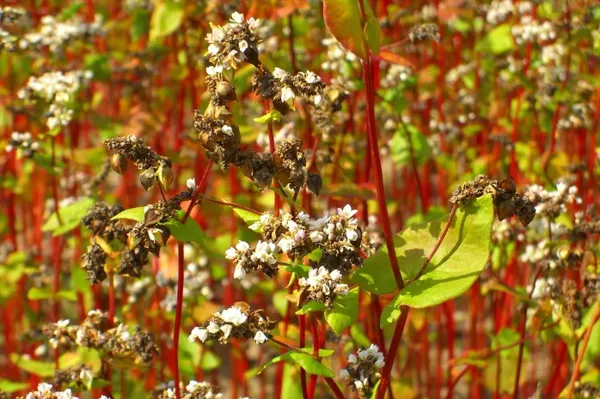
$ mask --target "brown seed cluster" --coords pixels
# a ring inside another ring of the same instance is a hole
[[[426,24],[417,25],[412,27],[409,32],[409,40],[414,43],[427,40],[431,40],[439,42],[441,38],[440,34],[439,25],[432,23],[424,23]]]
[[[88,388],[93,378],[93,374],[92,370],[84,365],[80,364],[69,368],[56,370],[54,376],[53,385],[59,387],[63,386],[66,387],[73,386],[81,390],[84,390]]]
[[[132,161],[138,170],[142,170],[139,180],[144,189],[148,190],[158,181],[164,188],[168,188],[173,180],[172,162],[169,158],[159,155],[148,147],[143,144],[143,139],[131,135],[125,138],[123,137],[112,138],[105,141],[105,146],[110,153],[110,163],[113,170],[122,175],[125,171],[128,165],[128,161]]]
[[[225,170],[232,165],[241,169],[244,174],[251,179],[260,190],[266,190],[271,184],[274,177],[283,185],[289,184],[294,192],[300,191],[302,187],[308,183],[308,188],[318,194],[322,184],[319,176],[306,170],[306,158],[302,149],[302,142],[297,139],[289,139],[276,149],[275,154],[263,153],[257,153],[253,151],[240,149],[241,141],[239,129],[236,125],[229,125],[220,120],[196,110],[194,126],[198,132],[198,138],[210,157]]]
[[[499,220],[503,220],[512,216],[516,215],[523,226],[527,226],[534,219],[536,212],[534,204],[527,198],[517,193],[514,180],[510,177],[499,183],[484,175],[478,175],[474,180],[466,182],[455,189],[449,201],[454,204],[461,205],[469,200],[477,198],[489,193],[493,194],[494,203]]]
[[[42,335],[49,339],[50,345],[62,351],[75,349],[79,346],[99,350],[107,357],[122,360],[129,360],[136,363],[150,363],[158,353],[158,348],[154,343],[152,334],[141,330],[137,325],[131,334],[125,325],[121,324],[116,327],[110,328],[107,315],[97,310],[93,310],[88,313],[88,317],[79,325],[71,325],[68,320],[45,324],[40,327]]]

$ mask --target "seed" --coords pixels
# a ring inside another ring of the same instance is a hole
[[[117,173],[121,175],[125,173],[128,163],[126,157],[119,153],[113,153],[110,157],[110,164],[112,169]]]

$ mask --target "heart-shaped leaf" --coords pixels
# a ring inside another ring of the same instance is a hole
[[[332,370],[310,354],[300,351],[290,351],[272,359],[260,368],[258,375],[267,367],[273,364],[283,361],[296,363],[305,370],[309,374],[313,374],[331,378],[335,376]]]
[[[488,261],[494,212],[493,202],[491,195],[486,195],[459,208],[445,237],[426,269],[417,280],[411,282],[418,274],[445,227],[448,217],[423,225],[411,226],[396,237],[395,242],[396,253],[404,278],[408,283],[385,308],[381,317],[381,326],[395,322],[400,315],[400,306],[419,308],[434,306],[461,295],[473,284],[483,270]],[[390,269],[389,262],[379,265],[383,269]]]
[[[369,0],[324,0],[323,5],[323,12],[325,21],[328,28],[334,37],[339,41],[342,46],[362,59],[367,59],[369,49],[365,48],[365,41],[374,55],[378,55],[380,44],[380,26],[369,4]],[[366,19],[364,27],[361,21],[361,17],[359,1],[363,1]]]
[[[343,331],[351,326],[355,323],[358,315],[358,288],[354,288],[345,295],[338,295],[335,300],[332,309],[325,312],[325,319],[337,335],[340,335]]]

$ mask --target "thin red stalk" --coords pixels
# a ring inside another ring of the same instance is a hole
[[[460,380],[469,370],[473,368],[473,366],[467,366],[460,372],[452,382],[450,385],[446,398],[449,399],[451,398],[453,394],[453,390]]]
[[[333,379],[329,377],[328,377],[326,378],[325,379],[326,383],[328,384],[336,398],[339,399],[344,399],[345,397],[343,393]]]
[[[320,343],[319,336],[317,321],[315,316],[312,314],[310,318],[311,322],[311,332],[313,340],[313,356],[318,356]],[[308,395],[309,399],[313,399],[315,394],[317,379],[318,376],[315,374],[311,374],[310,376],[308,388]]]
[[[575,384],[579,378],[581,365],[583,361],[584,356],[592,334],[593,328],[600,318],[600,307],[597,307],[595,312],[585,334],[583,344],[579,349],[579,353],[575,364],[573,373],[569,384],[568,393],[567,399],[571,399],[573,395]]]
[[[273,126],[271,121],[269,121],[268,126],[268,131],[270,151],[273,154],[275,151],[275,144],[274,137]],[[281,199],[276,191],[274,193],[274,215],[276,218],[279,214],[281,207]],[[270,112],[270,105],[268,101],[265,101],[264,104],[265,113]],[[279,185],[276,178],[274,182],[275,187],[279,187]]]
[[[177,284],[175,322],[173,339],[175,355],[175,373],[174,377],[175,383],[175,393],[176,399],[181,399],[179,372],[179,359],[178,355],[179,351],[179,341],[181,325],[181,319],[183,304],[184,273],[184,246],[182,242],[178,242],[178,275]]]
[[[518,356],[517,361],[517,365],[513,397],[515,399],[519,398],[519,384],[520,376],[522,365],[522,360],[524,348],[526,326],[527,314],[527,304],[523,302],[523,308],[521,316],[521,321],[520,332],[521,342],[519,346]],[[528,296],[531,300],[536,284],[537,280],[541,274],[542,270],[542,267],[538,267],[538,269],[534,278],[531,289]]]
[[[176,299],[175,323],[174,328],[173,337],[175,357],[174,373],[175,385],[175,391],[176,399],[181,399],[179,372],[179,342],[181,327],[181,320],[183,304],[184,274],[184,246],[182,242],[178,242],[178,273]],[[200,183],[199,183],[182,221],[182,223],[185,223],[190,215],[191,211],[198,196],[205,189],[209,172],[212,165],[212,161],[209,161],[206,167]]]

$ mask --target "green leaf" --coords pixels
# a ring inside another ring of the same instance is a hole
[[[511,32],[511,24],[502,24],[489,31],[477,45],[477,50],[488,54],[498,55],[513,50],[515,45]]]
[[[179,28],[183,21],[185,13],[184,12],[184,3],[172,1],[166,1],[158,4],[153,12],[150,24],[150,40],[152,41],[160,37],[166,36],[172,33]]]
[[[40,300],[53,298],[54,296],[52,292],[49,289],[45,288],[31,287],[33,288],[30,288],[27,294],[27,298],[30,300]]]
[[[332,309],[325,312],[325,319],[332,328],[335,333],[339,336],[343,331],[351,326],[355,323],[358,316],[358,305],[359,303],[358,288],[355,287],[345,295],[338,295],[335,300]]]
[[[56,293],[55,297],[65,299],[73,302],[77,301],[77,293],[73,290],[61,290]]]
[[[298,310],[296,312],[297,315],[301,315],[306,314],[311,312],[322,311],[326,310],[326,308],[324,304],[323,303],[312,300],[305,304]]]
[[[351,276],[351,280],[361,288],[373,294],[381,295],[393,293],[397,288],[396,282],[385,246],[383,246],[376,252],[364,261],[363,267],[357,269]]]
[[[42,232],[52,232],[55,237],[66,233],[74,229],[81,223],[81,219],[86,215],[88,211],[93,205],[95,201],[89,197],[84,197],[73,203],[59,209],[59,213],[63,225],[59,224],[56,212],[51,214],[47,221],[42,227]]]
[[[483,270],[488,261],[490,249],[490,238],[494,214],[494,209],[491,195],[487,195],[468,203],[458,209],[445,238],[422,275],[415,281],[409,281],[415,278],[433,248],[446,225],[447,217],[424,225],[410,227],[394,238],[396,253],[404,275],[404,280],[409,282],[385,308],[381,317],[381,325],[384,326],[397,320],[400,314],[400,306],[405,305],[410,307],[419,308],[434,306],[463,294],[475,281]],[[389,261],[379,267],[390,269]]]
[[[329,30],[345,49],[349,50],[357,56],[363,59],[367,59],[368,52],[363,43],[364,33],[361,21],[360,10],[358,3],[359,0],[323,0],[323,9],[324,19]],[[368,25],[371,37],[371,41],[375,41],[375,33],[370,31],[375,29],[371,24]],[[362,0],[364,4],[365,10],[368,16],[367,8],[370,8],[368,0]]]
[[[194,242],[200,244],[204,244],[205,240],[205,234],[201,228],[198,224],[193,218],[189,217],[183,225],[179,220],[172,219],[162,225],[168,227],[173,237],[180,242]]]
[[[411,162],[410,148],[410,144],[412,144],[415,159],[418,165],[420,165],[426,161],[431,155],[431,148],[424,135],[413,125],[406,125],[408,131],[408,135],[403,126],[400,126],[399,130],[394,134],[390,143],[390,151],[393,161],[400,167],[407,165]],[[410,136],[411,143],[407,142]]]
[[[243,220],[246,224],[249,227],[255,223],[260,221],[260,215],[246,210],[241,208],[232,208],[235,214]]]
[[[209,371],[214,370],[221,366],[222,362],[221,358],[212,351],[204,350],[201,355],[200,367],[202,370]]]
[[[33,374],[37,375],[41,377],[50,377],[54,375],[55,367],[54,362],[46,362],[29,359],[16,353],[11,353],[10,358],[11,362],[21,369]]]
[[[144,35],[148,33],[149,29],[149,25],[150,17],[148,10],[144,9],[137,9],[133,15],[133,19],[131,27],[131,35],[133,40],[136,41],[143,37]]]
[[[353,324],[350,329],[350,334],[352,338],[356,344],[357,345],[361,347],[369,347],[371,343],[372,343],[370,339],[366,334],[360,324]]]
[[[269,123],[270,122],[277,122],[281,121],[282,114],[278,111],[274,109],[268,113],[262,116],[257,118],[253,118],[253,121],[258,123],[265,124]]]
[[[106,81],[110,78],[111,73],[108,56],[100,54],[90,54],[86,56],[84,61],[85,69],[92,71],[94,79],[100,81]]]
[[[0,379],[0,392],[8,393],[8,394],[22,390],[28,387],[29,385],[28,383],[22,382],[16,382],[9,380],[4,379]]]
[[[64,8],[60,13],[58,16],[58,20],[63,21],[67,20],[71,18],[76,15],[79,10],[84,6],[83,2],[76,2],[68,7]]]
[[[370,0],[357,0],[359,1],[363,1],[364,6],[366,15],[366,23],[364,29],[364,34],[368,45],[370,49],[373,56],[378,55],[380,50],[381,34],[381,28],[379,22],[370,6]]]
[[[141,222],[144,218],[145,213],[144,209],[145,207],[141,206],[143,207],[138,207],[127,209],[123,211],[111,218],[111,220],[122,219],[126,219],[133,220],[137,222]]]
[[[296,363],[305,370],[309,374],[313,374],[331,378],[335,376],[332,370],[323,364],[317,359],[310,354],[300,351],[290,351],[272,359],[260,368],[258,375],[267,367],[273,364],[283,361]]]

